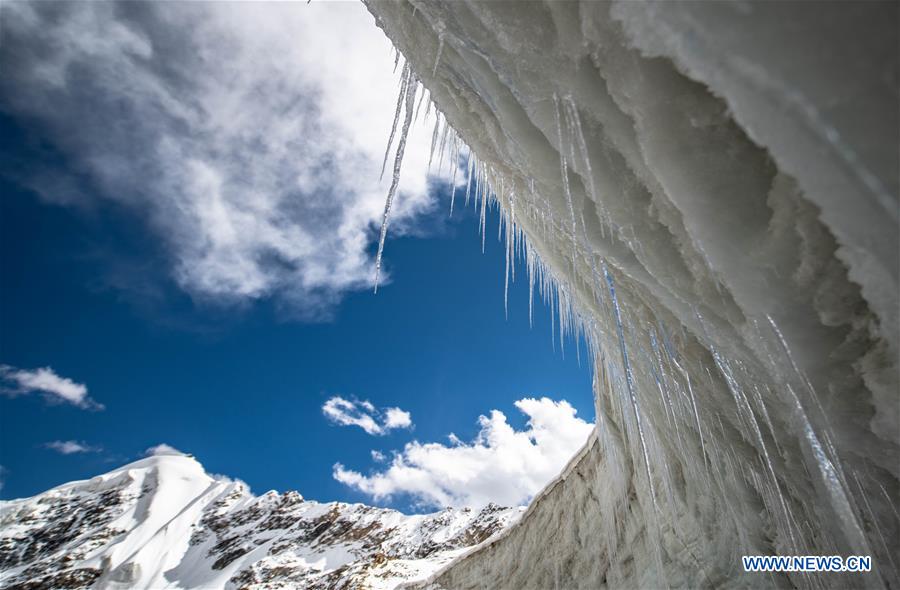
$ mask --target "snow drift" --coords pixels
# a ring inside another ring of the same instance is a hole
[[[591,343],[595,366],[596,434],[564,473],[536,499],[518,525],[446,568],[427,583],[442,588],[514,588],[771,586],[900,587],[896,558],[900,552],[898,422],[898,80],[897,3],[428,2],[371,0],[366,5],[406,60],[397,117],[407,128],[422,83],[442,118],[433,133],[438,152],[454,158],[465,145],[471,150],[464,198],[498,203],[507,226],[508,258],[524,256],[529,279],[558,310],[560,330],[582,330]],[[873,574],[744,574],[739,557],[744,554],[873,555]]]

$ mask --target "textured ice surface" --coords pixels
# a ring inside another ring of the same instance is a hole
[[[369,1],[368,8],[416,73],[443,118],[475,157],[476,200],[483,211],[486,183],[506,222],[510,256],[524,256],[530,279],[558,310],[560,330],[583,330],[591,341],[595,367],[596,437],[507,534],[455,562],[431,580],[445,588],[512,588],[764,586],[900,587],[898,392],[898,3],[797,2],[412,2]],[[742,554],[872,554],[875,566],[871,576],[742,573]]]

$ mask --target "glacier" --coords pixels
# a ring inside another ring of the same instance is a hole
[[[894,2],[640,2],[624,1],[446,2],[367,0],[366,5],[405,61],[398,115],[405,103],[405,128],[417,94],[438,114],[432,142],[440,161],[467,153],[465,191],[481,210],[483,236],[485,207],[499,206],[507,239],[507,277],[524,258],[529,282],[554,307],[559,329],[585,335],[594,369],[596,432],[563,472],[535,498],[519,522],[412,587],[437,589],[631,587],[900,587],[900,484],[900,396],[898,374],[900,241],[898,195],[898,4]],[[754,555],[872,555],[871,574],[745,573],[740,557]],[[387,224],[393,190],[385,210],[382,238]]]

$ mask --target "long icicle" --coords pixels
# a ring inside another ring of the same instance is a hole
[[[435,123],[432,135],[431,145],[429,155],[428,166],[428,170],[430,173],[431,168],[440,128],[441,121],[441,117],[440,113],[436,109]]]
[[[454,145],[452,157],[453,170],[450,184],[451,194],[451,199],[449,216],[452,217],[455,201],[455,196],[457,188],[456,182],[459,166],[459,142],[458,137],[454,137]]]
[[[560,117],[560,109],[559,100],[556,94],[553,95],[554,107],[554,114],[558,134],[561,175],[562,177],[563,187],[571,217],[572,232],[571,236],[572,244],[572,264],[573,280],[577,275],[576,262],[577,246],[576,242],[577,226],[573,203],[569,184],[568,173],[568,167],[563,145],[563,138]]]
[[[407,92],[410,81],[412,75],[410,66],[407,62],[403,68],[401,76],[402,80],[397,102],[391,131],[384,155],[380,178],[382,179],[385,171],[390,149],[394,140],[401,111]]]
[[[392,202],[398,188],[402,161],[408,135],[409,128],[412,122],[415,97],[418,87],[414,76],[410,71],[407,82],[404,87],[405,97],[405,117],[395,157],[392,182],[387,195],[381,228],[375,267],[374,292],[377,293],[383,253]]]
[[[609,290],[611,304],[613,310],[625,377],[625,384],[635,417],[641,451],[643,456],[645,470],[648,480],[649,493],[652,502],[654,522],[658,536],[656,542],[660,543],[661,531],[659,518],[659,510],[650,465],[650,456],[638,401],[634,379],[625,341],[622,318],[613,279],[604,260],[602,264],[602,271],[605,277]],[[656,550],[657,568],[662,572],[661,546],[657,545]]]

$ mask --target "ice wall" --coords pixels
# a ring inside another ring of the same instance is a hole
[[[441,588],[514,588],[774,586],[783,587],[900,587],[898,407],[898,4],[830,2],[435,2],[369,0],[368,7],[410,65],[409,89],[421,82],[448,123],[477,159],[476,176],[490,186],[510,227],[509,252],[525,258],[529,276],[559,310],[560,327],[586,331],[595,363],[596,435],[562,475],[536,499],[519,525],[440,572],[430,583]],[[872,574],[744,574],[739,557],[745,554],[873,555]]]

